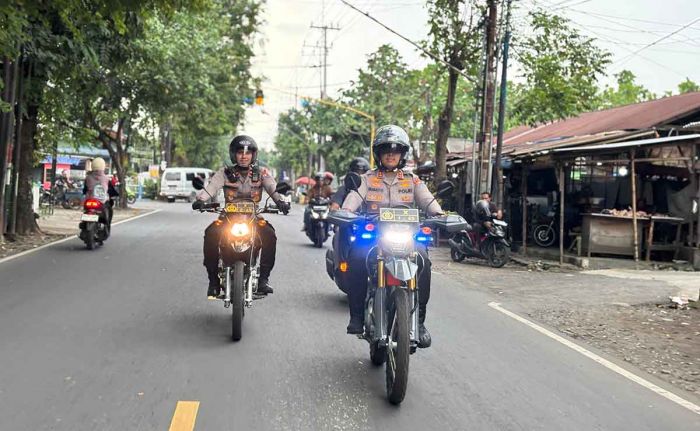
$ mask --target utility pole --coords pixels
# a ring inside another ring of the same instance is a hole
[[[329,25],[325,24],[325,0],[322,2],[322,25],[319,26],[311,24],[311,29],[317,29],[322,31],[322,36],[323,44],[321,52],[321,65],[323,69],[321,75],[321,83],[320,98],[323,99],[327,97],[327,69],[328,65],[327,60],[329,48],[327,35],[329,31],[337,31],[341,29],[337,26]],[[320,150],[325,143],[325,134],[319,131],[319,155],[318,153],[319,170],[325,170],[325,162],[320,152]]]
[[[480,135],[481,139],[480,146],[480,171],[479,192],[488,191],[489,173],[491,162],[490,154],[491,150],[495,92],[495,47],[497,24],[497,7],[496,0],[488,0],[488,15],[486,23],[486,63],[484,81],[484,93],[482,117],[482,129]]]
[[[496,167],[495,171],[497,188],[496,191],[496,204],[498,208],[503,208],[504,203],[503,176],[501,162],[503,141],[505,122],[505,107],[507,99],[507,74],[509,50],[509,45],[511,34],[510,24],[511,14],[511,6],[512,0],[507,0],[506,8],[507,6],[505,32],[503,44],[503,60],[501,81],[499,105],[498,131],[495,163]]]

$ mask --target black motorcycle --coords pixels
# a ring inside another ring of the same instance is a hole
[[[309,221],[305,227],[305,231],[307,236],[313,243],[316,248],[321,248],[329,236],[330,226],[328,218],[330,207],[330,199],[321,197],[317,197],[312,199],[309,203],[310,214]]]
[[[103,202],[97,199],[91,198],[87,198],[83,205],[84,209],[79,226],[80,232],[79,237],[86,245],[89,250],[93,250],[97,244],[103,245],[109,235],[109,228],[106,211],[106,206],[111,204],[110,200]]]
[[[490,227],[480,235],[476,228],[472,226],[455,234],[448,242],[451,249],[451,257],[454,262],[462,262],[466,257],[474,257],[486,259],[490,266],[497,268],[503,267],[510,259],[510,244],[506,235],[508,223],[493,217],[490,222]]]
[[[259,217],[260,213],[266,212],[266,205],[261,210],[253,199],[241,199],[235,202],[226,203],[222,209],[217,202],[204,204],[200,211],[218,214],[223,225],[219,246],[220,254],[219,273],[221,284],[224,288],[224,294],[214,299],[223,301],[224,307],[232,309],[232,341],[239,341],[242,337],[242,324],[246,308],[252,307],[252,301],[266,297],[257,293],[259,272],[259,263],[260,245],[256,240],[256,230],[259,224],[267,223]],[[196,176],[192,181],[194,189],[200,190],[204,188],[203,180]],[[289,185],[284,183],[278,183],[276,191],[282,195],[289,190]]]
[[[421,221],[418,208],[380,208],[378,214],[357,214],[345,211],[335,211],[329,219],[341,229],[348,228],[353,232],[349,239],[356,244],[371,248],[366,262],[369,274],[365,313],[365,333],[357,337],[364,339],[369,343],[371,362],[375,365],[385,364],[387,398],[393,404],[401,404],[407,391],[410,354],[415,353],[419,344],[418,317],[418,295],[417,280],[420,254],[416,252],[417,246],[429,244],[432,240],[432,225],[452,232],[466,227],[466,221],[458,216],[445,216]],[[345,179],[345,189],[356,192],[360,182],[359,175],[351,173]],[[341,271],[348,271],[347,262],[341,262]]]

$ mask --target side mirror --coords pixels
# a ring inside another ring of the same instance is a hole
[[[280,194],[283,195],[290,191],[291,187],[288,183],[284,182],[278,182],[276,186],[275,191]]]
[[[199,177],[195,177],[192,181],[192,183],[193,187],[197,190],[201,190],[204,189],[204,181]]]
[[[452,195],[453,192],[455,187],[453,183],[452,182],[448,180],[444,180],[438,184],[436,195],[441,198],[446,198]]]
[[[344,184],[346,191],[357,191],[361,184],[361,176],[354,172],[349,172],[344,179]]]

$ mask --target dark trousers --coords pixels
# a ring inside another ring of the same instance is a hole
[[[368,278],[366,259],[369,251],[367,247],[353,247],[350,251],[348,261],[349,269],[347,273],[347,282],[349,307],[351,315],[360,316],[364,316],[365,301],[367,292]],[[431,274],[431,262],[428,255],[427,248],[423,246],[418,246],[417,250],[419,254],[418,261],[418,277],[417,281],[419,302],[419,317],[421,322],[424,321],[430,296]]]
[[[214,222],[205,229],[203,250],[204,254],[204,265],[206,268],[210,284],[219,284],[218,271],[218,267],[220,254],[219,249],[220,236],[225,225]],[[256,237],[255,246],[261,248],[260,257],[260,279],[268,279],[275,263],[276,247],[277,240],[274,228],[268,222],[263,226],[256,225]]]

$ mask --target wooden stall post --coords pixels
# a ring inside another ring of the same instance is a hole
[[[565,172],[563,164],[558,164],[559,190],[560,212],[560,219],[559,226],[560,230],[559,241],[560,255],[559,260],[561,266],[564,260],[564,227],[565,219],[564,212],[564,208],[565,178]]]
[[[528,166],[523,162],[522,171],[522,182],[521,186],[522,196],[522,230],[523,252],[524,255],[527,256],[527,240],[528,236],[527,221],[528,214],[527,201],[527,190]]]
[[[635,262],[639,262],[639,252],[638,235],[637,212],[637,206],[636,183],[636,171],[635,152],[633,149],[630,154],[631,168],[631,184],[633,220],[633,230],[634,258]]]

